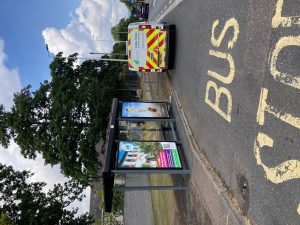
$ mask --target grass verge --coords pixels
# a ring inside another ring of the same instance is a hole
[[[169,190],[171,191],[151,191],[151,196],[153,213],[155,222],[156,225],[168,225],[173,224],[176,210],[176,200],[174,195],[174,191]],[[149,184],[152,185],[173,185],[172,181],[171,176],[166,174],[160,175],[152,174],[154,175],[149,175]]]

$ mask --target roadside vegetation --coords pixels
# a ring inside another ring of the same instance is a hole
[[[105,213],[104,210],[104,195],[103,190],[98,190],[97,193],[98,197],[99,195],[100,202],[99,209],[103,216],[102,221],[98,220],[93,223],[93,225],[103,225],[101,224],[108,225],[123,225],[124,223],[124,193],[122,192],[115,192],[114,195],[113,199],[112,212],[110,213]]]
[[[51,189],[46,192],[44,190],[46,183],[42,182],[29,182],[30,177],[34,174],[28,171],[16,171],[10,166],[0,164],[0,200],[1,204],[0,211],[0,225],[19,225],[42,224],[46,225],[55,224],[67,225],[71,224],[78,225],[89,225],[93,222],[92,217],[88,215],[88,213],[78,216],[77,213],[78,209],[70,208],[66,208],[76,200],[81,201],[84,196],[82,193],[83,189],[83,186],[72,180],[63,184],[57,184]]]
[[[155,225],[168,225],[173,223],[175,215],[176,207],[176,201],[174,191],[169,191],[150,191],[152,204],[153,215],[154,217]],[[148,178],[149,185],[154,186],[160,185],[164,186],[169,186],[174,185],[171,176],[168,174],[150,174]],[[144,131],[143,134],[143,140],[162,140],[162,131]],[[147,122],[143,125],[145,130],[159,130],[160,128],[159,124],[155,122]]]
[[[33,224],[91,224],[92,220],[87,214],[76,217],[77,209],[69,211],[66,208],[69,202],[82,199],[82,191],[85,187],[90,185],[90,178],[97,176],[102,166],[95,148],[96,143],[101,139],[105,139],[112,99],[117,96],[117,88],[122,84],[125,62],[112,62],[96,60],[79,61],[77,52],[65,58],[61,51],[53,59],[49,66],[51,79],[41,82],[39,88],[33,91],[30,84],[14,95],[13,105],[9,110],[0,105],[0,145],[7,149],[11,142],[15,142],[19,147],[24,158],[35,159],[37,155],[41,155],[46,165],[60,165],[61,172],[73,182],[64,186],[56,186],[47,193],[43,192],[44,183],[24,183],[31,175],[30,171],[17,172],[7,165],[0,165],[0,200],[5,202],[0,204],[0,225],[21,224],[29,225]],[[116,41],[127,41],[126,31],[129,23],[137,20],[131,16],[127,19],[121,19],[119,24],[112,28],[113,37]],[[112,54],[103,56],[101,58],[123,58],[117,54],[124,54],[126,50],[126,43],[118,42],[113,47]],[[36,223],[36,218],[42,219],[47,217],[57,219],[57,223],[45,220]],[[16,182],[14,186],[2,186],[3,182]],[[122,197],[115,203],[123,206]],[[20,184],[21,180],[24,186],[22,191]],[[123,1],[129,7],[129,1]],[[51,204],[54,204],[50,215]],[[70,199],[66,203],[63,199]],[[24,206],[29,207],[26,211]],[[123,212],[118,209],[117,213]],[[76,199],[73,193],[77,194]],[[70,221],[75,223],[66,223]],[[6,178],[3,174],[7,174]]]

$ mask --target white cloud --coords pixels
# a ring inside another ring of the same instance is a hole
[[[4,105],[6,110],[9,110],[12,105],[13,101],[13,94],[21,89],[21,85],[20,78],[17,68],[10,69],[6,67],[4,63],[7,57],[4,51],[4,40],[0,39],[0,81],[1,79],[0,86],[0,104]]]
[[[68,180],[60,173],[60,167],[55,165],[52,169],[50,165],[44,165],[44,161],[39,154],[35,160],[26,159],[21,155],[19,146],[14,142],[12,141],[8,149],[4,149],[1,145],[0,148],[1,160],[0,158],[1,163],[13,166],[15,170],[29,170],[34,172],[34,176],[30,178],[30,182],[43,181],[47,183],[47,189],[51,188],[54,184],[58,183],[62,183]]]
[[[51,28],[47,28],[42,32],[44,39],[48,45],[50,53],[56,54],[61,51],[67,56],[76,52],[78,52],[80,57],[91,57],[90,52],[111,52],[112,48],[113,42],[95,41],[96,40],[113,40],[111,33],[111,27],[117,24],[120,19],[128,16],[128,10],[126,6],[118,0],[82,0],[80,5],[76,10],[76,15],[65,28],[61,29]]]
[[[54,184],[59,183],[63,183],[68,180],[60,172],[60,167],[58,166],[51,167],[50,165],[44,165],[44,161],[39,154],[35,160],[26,159],[21,155],[19,146],[12,141],[7,150],[0,145],[0,163],[9,165],[13,166],[17,170],[29,170],[35,173],[30,180],[30,182],[36,181],[37,182],[43,182],[47,183],[46,189],[52,188]],[[4,62],[7,57],[4,51],[4,40],[0,39],[0,100],[0,104],[3,104],[6,108],[7,111],[13,105],[13,93],[19,91],[21,87],[20,77],[17,68],[10,69],[5,66]],[[79,207],[79,214],[89,211],[89,200],[90,190],[88,187],[84,192],[87,197],[81,202],[76,203],[71,206]]]
[[[45,190],[46,191],[53,187],[54,184],[66,182],[68,179],[60,173],[60,167],[57,165],[52,167],[49,165],[44,165],[44,161],[39,154],[35,160],[26,159],[21,155],[19,146],[14,142],[12,141],[8,149],[4,149],[1,145],[0,148],[0,163],[13,166],[15,170],[29,170],[35,174],[29,179],[29,182],[43,182],[47,183]],[[86,188],[84,192],[86,196],[82,202],[74,202],[71,207],[78,207],[79,209],[78,215],[89,211],[90,188]]]

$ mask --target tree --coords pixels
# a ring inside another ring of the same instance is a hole
[[[126,41],[127,39],[127,35],[128,25],[131,23],[136,22],[139,20],[136,18],[131,14],[131,16],[130,17],[126,19],[127,18],[122,18],[119,22],[118,24],[111,28],[111,32],[113,37],[116,41]]]
[[[105,225],[123,225],[124,223],[124,219],[123,221],[124,215],[124,192],[115,192],[113,196],[112,207],[112,212],[110,213],[104,213],[104,216],[103,221]],[[103,190],[98,190],[97,193],[99,195],[100,199],[100,203],[99,207],[100,211],[103,211],[104,209],[104,203],[103,198],[104,200],[104,194]]]
[[[130,17],[126,19],[127,18],[122,18],[117,25],[111,28],[111,32],[113,37],[115,41],[127,41],[128,35],[127,33],[128,29],[128,25],[131,23],[139,21],[138,19],[134,17],[133,13],[131,13]],[[115,44],[114,44],[112,53],[121,54],[127,53],[126,52],[126,44],[123,42],[119,42]],[[134,5],[127,0],[123,0],[122,2],[124,2],[127,6],[129,9]],[[122,58],[122,56],[114,55],[113,54],[113,58]]]
[[[47,185],[43,182],[38,182],[28,183],[28,179],[33,175],[28,171],[16,171],[10,166],[0,164],[0,202],[1,202],[0,206],[1,222],[7,222],[12,224],[23,225],[84,225],[88,225],[93,223],[92,219],[87,213],[79,216],[76,215],[78,208],[74,209],[66,209],[70,204],[76,200],[82,200],[83,195],[81,194],[84,187],[73,181],[66,182],[64,185],[59,184],[55,185],[53,189],[49,190],[48,193],[43,192],[43,188]]]
[[[100,165],[96,154],[95,145],[101,137],[105,137],[105,133],[108,121],[108,117],[111,107],[112,99],[116,94],[115,90],[119,82],[119,75],[121,67],[121,63],[91,60],[83,62],[81,65],[76,64],[77,53],[67,58],[63,58],[60,52],[54,59],[50,65],[52,81],[44,81],[36,92],[32,92],[29,85],[14,95],[14,104],[11,111],[4,111],[3,106],[0,106],[0,143],[6,148],[8,145],[11,138],[20,146],[23,157],[34,159],[39,152],[44,159],[46,164],[60,164],[62,172],[68,177],[71,177],[79,181],[83,184],[87,185],[88,181],[88,177],[95,176]]]
[[[128,8],[129,10],[131,8],[133,4],[128,0],[119,0],[124,3]]]
[[[1,213],[0,218],[0,225],[11,225],[11,223],[8,215],[6,214],[8,213]]]
[[[130,22],[130,20],[125,18],[122,18],[117,25],[111,28],[111,32],[113,37],[116,41],[123,41],[127,40],[127,33],[123,33],[126,32],[127,32],[128,26]]]
[[[160,143],[154,142],[140,142],[139,145],[139,147],[143,153],[147,154],[151,157],[155,157],[159,149],[163,149],[160,147]]]
[[[114,43],[112,54],[112,58],[121,59],[125,59],[123,58],[128,56],[118,55],[119,54],[127,54],[126,51],[126,44],[123,42],[119,42],[115,44]]]
[[[9,133],[8,120],[8,115],[10,114],[5,113],[3,105],[0,105],[0,142],[6,149],[8,146],[10,137]]]

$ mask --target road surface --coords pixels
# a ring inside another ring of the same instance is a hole
[[[228,188],[233,193],[245,215],[255,224],[271,225],[282,224],[300,224],[300,61],[300,1],[284,0],[209,0],[186,0],[182,1],[170,0],[161,0],[154,3],[150,0],[150,20],[162,20],[176,25],[177,31],[176,56],[175,69],[170,72],[171,83],[176,91],[197,142]]]

